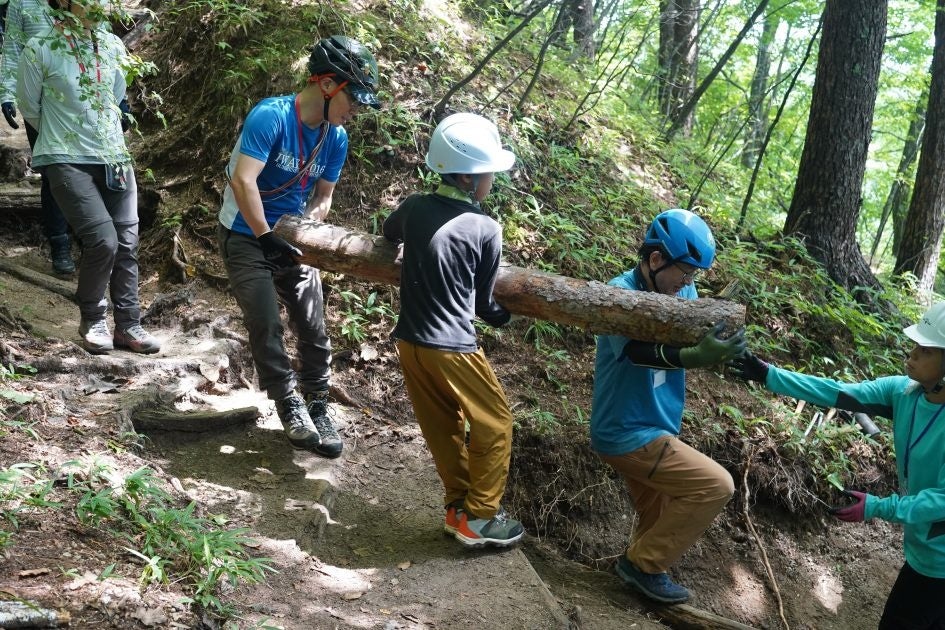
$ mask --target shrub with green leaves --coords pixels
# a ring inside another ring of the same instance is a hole
[[[251,542],[245,529],[225,529],[227,519],[221,516],[203,517],[196,515],[196,504],[192,502],[183,507],[175,506],[172,497],[163,489],[151,470],[143,467],[126,476],[107,465],[95,464],[80,476],[74,472],[69,474],[68,487],[80,496],[76,508],[78,519],[87,525],[103,527],[126,541],[125,549],[144,564],[139,579],[142,584],[182,581],[191,587],[193,602],[216,613],[227,614],[230,608],[219,596],[219,589],[225,583],[235,587],[239,582],[254,583],[264,580],[266,572],[274,570],[269,559],[252,557],[245,546]]]

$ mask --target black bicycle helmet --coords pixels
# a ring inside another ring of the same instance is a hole
[[[308,64],[309,75],[318,75],[331,74],[339,79],[348,81],[347,88],[359,103],[379,109],[380,103],[376,94],[379,83],[379,75],[377,63],[374,57],[364,45],[353,39],[340,35],[334,35],[317,42],[312,50]]]

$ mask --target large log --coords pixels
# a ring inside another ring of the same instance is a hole
[[[39,185],[33,186],[28,183],[18,182],[16,183],[0,183],[0,211],[12,211],[20,213],[34,214],[40,212],[40,189]]]
[[[729,333],[744,325],[746,307],[728,301],[704,298],[689,300],[648,292],[628,291],[597,281],[589,281],[503,264],[494,289],[495,299],[512,313],[579,327],[596,334],[618,334],[640,340],[684,346],[696,344],[717,323],[724,323]],[[351,231],[340,227],[286,215],[275,225],[274,232],[303,251],[302,261],[323,270],[347,274],[374,282],[399,285],[401,269],[395,261],[399,247],[384,238]]]

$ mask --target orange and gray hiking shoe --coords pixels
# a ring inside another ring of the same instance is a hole
[[[524,536],[524,528],[520,522],[507,517],[504,508],[500,507],[498,513],[490,519],[479,519],[469,514],[463,509],[458,510],[459,521],[454,535],[457,540],[466,547],[477,548],[489,545],[500,547],[509,547],[518,542]]]
[[[459,513],[462,509],[464,504],[464,500],[458,500],[452,502],[446,506],[446,513],[444,525],[444,531],[448,534],[455,535],[460,522]]]
[[[125,328],[121,329],[116,328],[113,338],[113,343],[114,347],[127,349],[133,352],[147,354],[156,353],[160,351],[161,345],[159,341],[149,333],[139,324],[134,324]]]

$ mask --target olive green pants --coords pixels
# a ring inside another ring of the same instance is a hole
[[[464,499],[465,510],[477,518],[491,519],[498,510],[506,485],[511,455],[513,419],[506,396],[482,350],[471,353],[458,353],[422,347],[399,339],[397,347],[405,383],[417,420],[445,489],[444,504]],[[466,422],[469,426],[468,446],[466,439]]]
[[[641,570],[648,573],[666,572],[699,538],[734,494],[734,485],[731,475],[718,463],[673,436],[663,436],[635,451],[617,456],[599,454],[602,460],[614,468],[626,481],[638,515],[638,521],[626,553],[628,559]]]

